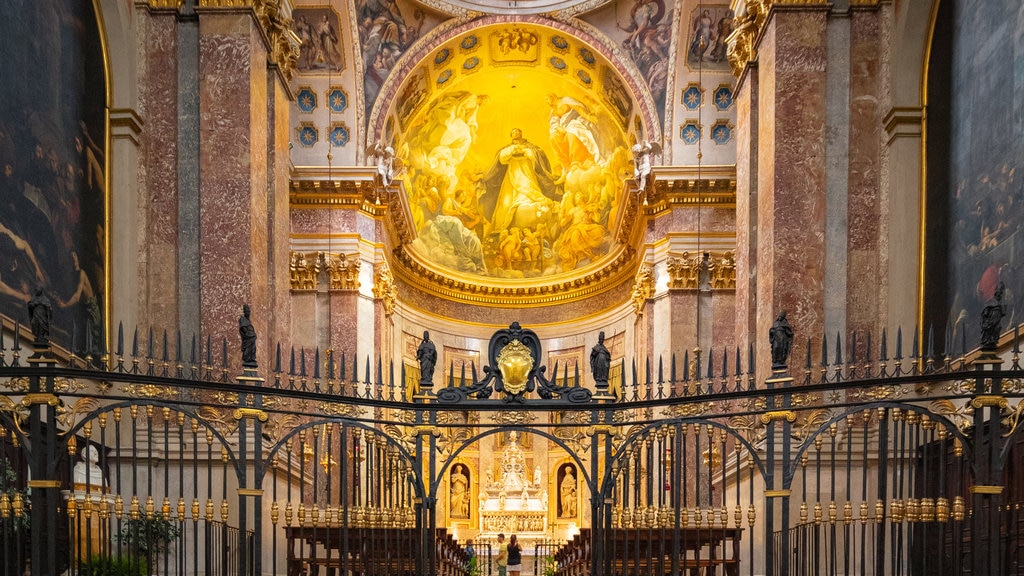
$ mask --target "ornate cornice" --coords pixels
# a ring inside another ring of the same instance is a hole
[[[450,272],[439,272],[425,266],[403,248],[394,252],[398,266],[393,269],[397,277],[415,289],[450,300],[472,304],[507,307],[536,307],[573,302],[599,294],[615,287],[628,278],[636,251],[631,246],[623,246],[610,262],[591,272],[574,277],[553,279],[545,284],[542,279],[534,279],[533,284],[480,284],[478,278],[462,278],[453,276]]]
[[[670,256],[666,262],[666,270],[668,274],[668,289],[688,289],[695,290],[700,288],[700,275],[703,258],[701,254],[684,252],[678,256]],[[736,286],[736,270],[735,253],[731,251],[724,252],[708,252],[708,280],[710,289],[717,289],[734,290]]]
[[[736,173],[734,165],[712,165],[714,166],[657,167],[652,170],[653,184],[647,199],[648,203],[644,208],[644,212],[649,215],[654,215],[674,207],[694,205],[732,207],[736,204]]]
[[[321,272],[327,272],[328,289],[332,291],[344,291],[359,290],[359,274],[360,262],[357,255],[334,254],[320,251],[304,253],[298,252],[290,252],[290,287],[293,292],[317,291]]]
[[[373,208],[375,204],[376,185],[372,180],[368,181],[347,179],[343,180],[294,180],[290,181],[289,200],[292,207],[345,207],[365,209],[374,215],[383,214],[383,207]]]

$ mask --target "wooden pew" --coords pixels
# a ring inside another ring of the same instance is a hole
[[[413,576],[416,572],[416,561],[419,550],[419,531],[413,528],[364,528],[333,526],[289,526],[284,529],[287,540],[287,576],[321,576],[321,569],[324,576]],[[465,576],[468,571],[468,556],[463,548],[442,528],[435,533],[433,549],[436,575],[441,576]]]
[[[613,529],[605,535],[601,542],[592,542],[591,535],[582,533],[558,550],[555,554],[557,576],[581,576],[591,574],[593,546],[601,546],[604,559],[599,571],[609,570],[609,576],[666,576],[672,573],[673,563],[681,572],[690,576],[739,576],[740,543],[743,528],[701,528],[689,527],[679,529],[657,528]]]

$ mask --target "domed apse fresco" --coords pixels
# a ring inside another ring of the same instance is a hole
[[[397,93],[388,122],[397,155],[405,165],[403,180],[417,235],[410,250],[420,261],[464,274],[495,279],[530,279],[574,273],[599,263],[609,255],[625,180],[632,172],[629,128],[634,102],[617,71],[595,50],[564,32],[536,25],[503,24],[476,29],[443,43],[418,65]]]

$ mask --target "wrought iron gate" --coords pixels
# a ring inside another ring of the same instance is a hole
[[[1019,427],[1024,383],[1015,334],[1003,357],[990,350],[934,353],[930,341],[903,358],[899,336],[895,353],[851,341],[846,362],[824,342],[817,356],[809,343],[802,371],[779,365],[763,383],[752,377],[753,351],[742,369],[739,354],[701,357],[639,370],[625,359],[586,387],[578,369],[537,366],[543,353],[535,333],[515,324],[494,334],[482,370],[447,371],[445,386],[407,382],[404,374],[366,363],[363,378],[346,358],[292,353],[269,370],[229,368],[225,342],[216,366],[209,341],[198,353],[149,334],[146,354],[125,355],[123,341],[105,358],[62,356],[44,341],[26,350],[17,328],[0,339],[0,574],[306,574],[494,574],[497,543],[479,541],[475,561],[441,520],[461,454],[489,437],[512,432],[548,443],[566,456],[551,485],[556,514],[579,518],[579,530],[567,541],[536,541],[525,573],[625,575],[730,574],[1022,574],[1020,502],[1024,499]],[[494,513],[494,526],[524,526],[530,520]],[[537,479],[522,486],[539,494]]]

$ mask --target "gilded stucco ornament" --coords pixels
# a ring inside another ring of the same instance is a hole
[[[529,350],[518,340],[513,340],[503,347],[497,358],[505,389],[510,394],[515,395],[522,394],[526,389],[527,380],[535,362]]]
[[[394,312],[397,302],[397,290],[395,284],[395,279],[386,263],[381,263],[376,266],[373,288],[373,293],[374,299],[380,301],[383,305],[386,317],[391,317]]]
[[[653,267],[648,264],[642,264],[636,274],[632,294],[632,302],[636,316],[642,316],[643,312],[643,308],[647,300],[653,297],[654,293],[654,280]]]
[[[738,15],[734,22],[734,31],[726,38],[727,48],[727,57],[733,70],[734,75],[740,76],[747,64],[756,59],[755,41],[764,23],[766,15],[772,4],[771,0],[745,0],[743,13]]]

